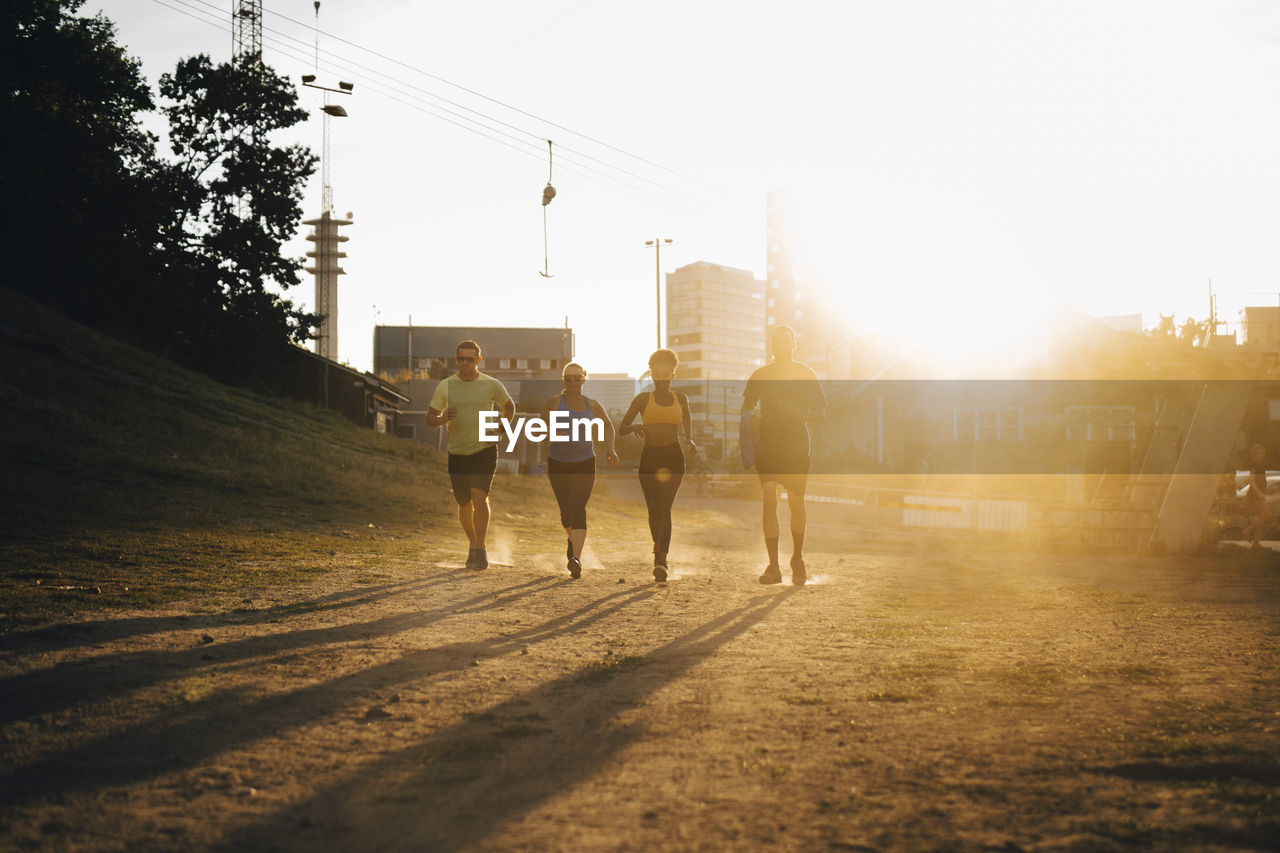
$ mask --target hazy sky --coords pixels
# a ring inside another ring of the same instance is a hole
[[[573,325],[580,359],[592,371],[641,371],[654,342],[654,236],[675,239],[661,256],[664,272],[699,259],[766,273],[765,193],[789,185],[809,196],[812,257],[840,287],[850,327],[943,335],[957,323],[1007,326],[1069,305],[1094,314],[1207,315],[1210,278],[1229,320],[1240,306],[1280,300],[1280,4],[1255,0],[924,2],[624,2],[567,0],[424,3],[413,0],[325,0],[320,11],[321,81],[353,80],[356,94],[341,101],[351,116],[331,123],[334,208],[355,213],[340,291],[340,358],[368,370],[373,323],[528,325]],[[152,81],[183,57],[202,51],[222,60],[230,56],[230,0],[114,0],[85,4],[83,12],[104,11]],[[265,60],[292,79],[313,69],[314,10],[310,0],[265,0]],[[545,139],[556,143],[555,200],[548,209],[550,279],[544,278],[542,189],[548,178]],[[450,111],[487,123],[501,144],[422,110]],[[318,114],[297,137],[320,150]],[[320,211],[319,179],[307,190],[307,215]],[[309,279],[289,295],[309,307],[314,292]]]

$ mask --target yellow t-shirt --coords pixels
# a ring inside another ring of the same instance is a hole
[[[492,442],[482,442],[479,437],[479,412],[499,409],[512,400],[500,381],[480,372],[474,380],[464,381],[455,374],[440,382],[432,395],[430,408],[443,412],[452,406],[458,410],[457,418],[448,425],[448,452],[457,455],[471,455],[491,446]],[[495,429],[501,436],[501,426],[495,422]]]

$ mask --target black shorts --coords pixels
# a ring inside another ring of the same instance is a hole
[[[681,447],[678,442],[668,445],[647,445],[643,446],[639,462],[638,473],[643,476],[654,475],[659,471],[665,469],[672,475],[685,473],[685,458]]]
[[[455,499],[460,507],[472,501],[471,492],[474,488],[489,493],[496,468],[497,454],[497,445],[491,445],[485,449],[470,455],[448,454],[448,469]]]
[[[780,476],[793,476],[808,477],[810,460],[807,452],[797,452],[793,449],[784,450],[779,448],[761,447],[756,455],[756,468],[761,482],[779,481]]]

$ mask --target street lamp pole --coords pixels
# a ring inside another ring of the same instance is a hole
[[[350,219],[339,219],[333,216],[333,202],[329,174],[329,117],[347,117],[348,113],[342,106],[328,103],[329,93],[351,95],[354,84],[340,80],[337,89],[317,84],[315,73],[302,75],[301,80],[303,86],[324,91],[324,101],[321,107],[323,136],[321,158],[322,186],[321,211],[319,218],[303,222],[315,226],[315,233],[307,238],[316,242],[316,250],[307,254],[315,258],[315,265],[306,269],[315,275],[316,288],[315,311],[322,317],[316,329],[316,353],[325,359],[323,399],[325,407],[329,405],[328,362],[338,360],[337,333],[337,277],[345,272],[335,263],[346,255],[338,250],[339,244],[349,239],[338,233],[339,226],[351,224]]]
[[[645,241],[645,245],[655,247],[655,285],[656,307],[656,349],[663,348],[661,329],[661,275],[660,252],[662,244],[670,245],[674,241],[669,238],[657,238]]]
[[[315,84],[316,74],[302,75],[302,86],[320,90],[325,93],[321,110],[323,114],[322,121],[322,150],[321,161],[322,183],[322,215],[331,212],[333,206],[329,167],[329,117],[347,117],[348,113],[341,105],[333,105],[328,102],[328,93],[351,95],[354,85],[350,82],[340,81],[337,89]]]

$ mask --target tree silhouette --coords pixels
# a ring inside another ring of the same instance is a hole
[[[0,159],[0,190],[5,200],[0,227],[8,283],[92,325],[155,347],[221,378],[239,380],[268,371],[287,342],[305,340],[316,319],[276,293],[299,283],[300,260],[282,257],[282,245],[299,227],[303,184],[316,160],[303,146],[273,147],[270,133],[293,126],[306,117],[289,82],[259,64],[214,64],[206,55],[184,60],[159,82],[174,158],[159,157],[156,136],[142,129],[140,119],[155,106],[138,64],[115,41],[115,28],[104,16],[79,17],[80,0],[9,0],[0,6],[0,114],[5,117],[4,152]]]
[[[0,240],[10,284],[85,321],[120,332],[131,325],[135,307],[128,295],[130,280],[146,267],[150,248],[141,235],[153,233],[156,222],[146,176],[154,160],[155,137],[141,129],[137,116],[154,105],[139,64],[114,43],[114,26],[102,16],[86,18],[71,14],[81,3],[55,0],[10,0],[0,6],[0,112],[4,117],[4,149],[0,161]]]
[[[177,272],[201,295],[203,346],[197,346],[209,370],[237,377],[270,357],[270,347],[291,340],[304,342],[318,317],[302,312],[268,288],[273,284],[283,290],[300,283],[300,260],[283,257],[282,246],[300,223],[303,182],[314,169],[316,159],[304,146],[274,147],[268,142],[270,133],[293,126],[307,117],[288,82],[263,65],[235,63],[214,64],[203,55],[181,61],[174,73],[161,76],[160,87],[176,160],[160,170],[163,185],[169,188],[173,217],[162,238],[171,273]]]

